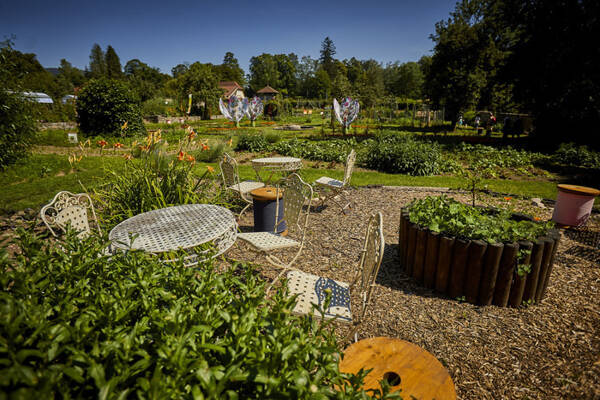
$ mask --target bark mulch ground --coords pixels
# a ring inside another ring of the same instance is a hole
[[[440,194],[432,191],[380,188],[351,190],[355,205],[345,216],[335,204],[310,214],[306,247],[294,266],[303,271],[350,283],[356,272],[366,222],[370,212],[381,211],[384,217],[385,253],[365,322],[358,331],[358,338],[384,336],[401,338],[421,346],[438,358],[451,374],[459,399],[600,399],[600,221],[592,218],[584,230],[568,230],[563,233],[546,296],[539,304],[516,309],[491,306],[478,306],[458,301],[422,287],[400,270],[397,257],[399,217],[400,208],[416,198]],[[269,280],[280,272],[270,266],[262,256],[255,256],[247,245],[239,241],[226,253],[229,258],[259,263],[260,272]],[[505,206],[545,219],[551,219],[552,209],[536,207],[526,200],[487,196],[484,203]],[[240,221],[241,230],[251,230],[253,223],[251,210]],[[449,192],[452,197],[468,203],[469,195]]]

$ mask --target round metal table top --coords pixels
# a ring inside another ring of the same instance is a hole
[[[175,206],[143,213],[130,218],[120,223],[111,230],[109,237],[114,246],[123,249],[138,249],[155,253],[173,250],[191,248],[212,240],[218,239],[225,235],[231,235],[232,230],[236,231],[236,222],[233,213],[229,210],[223,207],[207,204],[191,204]],[[137,235],[131,244],[130,235]]]
[[[260,158],[251,160],[254,168],[276,169],[282,171],[294,171],[298,170],[302,168],[302,161],[300,158],[288,157],[269,157],[265,158]]]
[[[358,341],[349,346],[344,352],[344,357],[338,366],[341,373],[357,373],[361,368],[373,370],[364,378],[363,390],[374,389],[380,389],[380,381],[386,379],[391,387],[391,391],[401,390],[403,398],[412,397],[420,399],[456,400],[455,387],[449,374],[443,366],[433,355],[417,345],[400,339],[384,337],[376,337]]]

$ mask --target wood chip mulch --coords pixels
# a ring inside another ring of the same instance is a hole
[[[422,287],[400,270],[397,257],[399,217],[401,207],[415,199],[440,193],[415,190],[381,188],[351,189],[355,205],[345,216],[334,203],[310,214],[306,248],[293,266],[303,271],[350,283],[355,275],[367,218],[371,212],[381,211],[384,217],[385,253],[365,322],[361,326],[358,332],[359,339],[382,336],[395,337],[417,344],[432,353],[448,370],[455,384],[458,397],[464,399],[600,399],[600,219],[591,218],[584,230],[564,230],[546,295],[540,304],[515,309],[492,306],[478,306],[458,301]],[[486,196],[482,203],[507,206],[542,219],[551,219],[552,209],[533,206],[529,200]],[[245,243],[239,241],[226,253],[228,258],[259,263],[260,272],[268,279],[275,277],[280,271],[271,267],[262,256],[256,256]],[[248,211],[240,221],[241,230],[252,230],[252,211]],[[448,195],[468,203],[469,196],[451,191]]]

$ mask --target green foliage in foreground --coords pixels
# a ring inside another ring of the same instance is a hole
[[[14,163],[20,158],[26,156],[30,145],[35,134],[35,123],[32,114],[32,108],[30,103],[21,96],[17,94],[8,92],[3,87],[0,91],[0,170],[2,170],[7,166]]]
[[[208,263],[197,269],[186,268],[180,263],[166,265],[151,256],[136,252],[122,253],[109,258],[97,256],[104,243],[95,237],[81,242],[70,232],[60,248],[47,248],[48,240],[20,230],[19,245],[22,252],[13,260],[3,254],[0,258],[0,398],[90,398],[113,399],[135,398],[254,399],[276,398],[305,399],[367,399],[366,394],[358,390],[361,379],[341,374],[338,369],[339,350],[333,332],[316,320],[291,315],[294,299],[278,291],[270,300],[265,296],[264,283],[250,266],[238,265],[219,273]]]
[[[552,226],[553,222],[539,223],[524,220],[518,221],[512,218],[512,213],[507,210],[500,210],[496,213],[486,209],[469,206],[443,195],[438,197],[430,197],[414,200],[409,207],[411,222],[426,227],[432,231],[469,239],[480,239],[490,243],[505,242],[515,242],[521,240],[532,240],[545,235]]]

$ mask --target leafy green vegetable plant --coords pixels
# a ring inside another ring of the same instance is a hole
[[[546,234],[553,225],[552,221],[544,223],[524,220],[518,221],[512,218],[512,213],[508,210],[501,209],[496,211],[467,205],[459,202],[444,195],[415,200],[409,205],[410,221],[433,231],[462,238],[483,240],[490,243],[503,242],[515,242],[521,240],[533,240]]]

